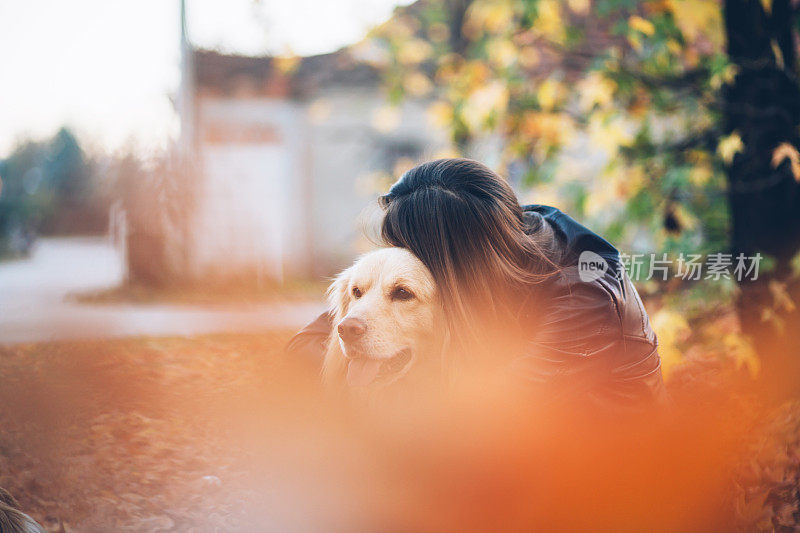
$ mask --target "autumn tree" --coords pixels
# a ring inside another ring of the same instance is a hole
[[[767,316],[778,328],[793,316],[789,283],[795,277],[791,266],[800,246],[798,196],[800,161],[797,153],[800,94],[797,87],[796,10],[788,0],[727,0],[723,6],[716,0],[423,0],[397,11],[394,18],[376,30],[372,38],[388,52],[383,67],[391,98],[432,98],[431,115],[451,132],[455,151],[468,156],[487,139],[502,138],[499,165],[531,202],[554,203],[595,227],[627,251],[689,253],[730,252],[732,257],[764,255],[759,282],[741,284],[739,301],[744,325],[758,324]],[[689,293],[701,297],[736,292],[732,282],[713,285],[698,282]],[[655,289],[663,294],[664,282]]]

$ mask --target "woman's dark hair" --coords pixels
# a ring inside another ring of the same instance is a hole
[[[480,162],[466,159],[441,159],[419,165],[406,172],[379,201],[385,212],[381,230],[382,238],[387,244],[407,248],[427,266],[439,287],[445,312],[451,326],[466,333],[491,326],[486,319],[504,322],[514,310],[514,302],[531,293],[530,284],[540,281],[553,272],[557,266],[549,259],[544,245],[527,232],[522,209],[512,189],[505,180]]]

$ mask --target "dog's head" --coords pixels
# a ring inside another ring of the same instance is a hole
[[[402,248],[383,248],[364,255],[352,266],[340,274],[332,284],[328,294],[331,307],[334,312],[334,325],[323,371],[326,381],[334,381],[346,376],[350,386],[359,386],[389,384],[406,375],[413,366],[432,352],[437,338],[441,334],[442,312],[436,285],[429,271],[411,252]]]

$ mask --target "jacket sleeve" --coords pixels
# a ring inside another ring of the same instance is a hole
[[[525,354],[513,361],[510,370],[518,377],[532,385],[547,398],[556,401],[567,395],[582,394],[596,387],[609,376],[611,361],[622,346],[622,335],[615,303],[599,283],[574,283],[566,278],[558,281],[549,305],[540,317],[530,317],[525,321],[533,324],[535,332]]]
[[[306,326],[290,340],[285,349],[286,354],[290,359],[298,361],[303,361],[321,368],[325,353],[327,343],[332,327],[332,316],[330,312],[325,312],[318,317],[312,322]]]
[[[648,324],[644,328],[637,326],[625,315],[638,312],[638,295],[626,294],[626,285],[611,274],[590,282],[579,281],[576,269],[568,268],[563,271],[556,285],[550,306],[535,323],[536,330],[525,354],[513,361],[510,369],[516,377],[533,386],[545,401],[579,401],[616,408],[638,408],[663,395],[663,389],[655,338]]]

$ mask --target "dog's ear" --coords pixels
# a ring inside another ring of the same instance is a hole
[[[346,269],[336,277],[329,287],[327,293],[329,307],[333,313],[332,330],[329,335],[328,344],[322,370],[322,379],[325,384],[333,385],[343,382],[346,368],[346,362],[338,338],[337,328],[338,324],[346,315],[349,303],[348,293],[351,273],[351,269]]]
[[[327,297],[329,308],[333,311],[336,324],[342,320],[347,311],[349,300],[348,296],[349,286],[352,269],[352,267],[341,272],[333,281],[328,288],[327,293]]]

